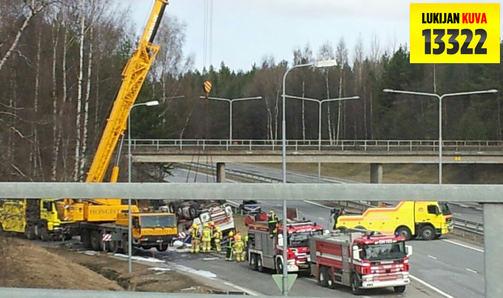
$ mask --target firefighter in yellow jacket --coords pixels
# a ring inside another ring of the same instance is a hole
[[[235,241],[233,247],[233,253],[237,262],[241,262],[244,261],[243,254],[244,248],[244,244],[240,234],[238,233],[237,232],[234,238]]]
[[[202,244],[202,248],[203,252],[207,253],[210,252],[211,248],[211,230],[208,224],[204,224],[202,232],[202,236],[201,238]]]
[[[191,253],[199,253],[200,248],[200,244],[199,237],[200,239],[199,227],[198,225],[194,223],[192,226],[191,231]]]
[[[215,247],[216,252],[219,253],[221,252],[221,245],[222,235],[220,227],[216,226],[213,235],[213,239]]]

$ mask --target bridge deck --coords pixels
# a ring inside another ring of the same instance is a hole
[[[302,141],[289,139],[287,147],[287,161],[293,163],[381,163],[385,164],[396,163],[438,164],[438,142],[426,140],[376,140],[326,141],[310,140]],[[131,140],[133,162],[154,163],[208,161],[214,162],[241,163],[281,163],[281,143],[276,141],[258,140],[237,140],[230,142],[226,140]],[[503,164],[503,141],[445,141],[443,145],[443,163],[450,164]]]

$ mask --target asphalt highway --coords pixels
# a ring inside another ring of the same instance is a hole
[[[452,240],[447,238],[433,241],[411,241],[413,248],[413,255],[411,259],[411,273],[414,277],[413,285],[409,290],[407,297],[449,297],[484,297],[483,248],[464,243],[458,240]],[[236,284],[245,285],[261,294],[277,294],[276,287],[268,274],[266,279],[262,278],[263,273],[254,272],[242,264],[231,264],[238,267],[230,272],[226,265],[222,267],[221,262],[217,265],[207,261],[203,263],[199,260],[188,258],[180,258],[180,262],[194,267],[202,266]],[[328,228],[329,209],[314,202],[302,201],[289,202],[288,206],[297,208],[301,217],[305,217],[321,224]],[[293,288],[293,295],[325,296],[330,295],[327,289],[319,287],[314,280],[303,278]],[[214,178],[201,173],[197,173],[183,169],[174,169],[173,176],[168,179],[172,182],[214,182]],[[252,165],[247,169],[247,165],[228,165],[226,167],[263,175],[269,175],[278,170]],[[292,182],[317,182],[302,174],[288,173],[288,180]],[[262,205],[264,210],[275,209],[280,215],[282,206],[276,202],[263,201]],[[372,296],[376,295],[394,296],[394,292],[388,293],[373,293]],[[308,283],[313,283],[313,288],[308,294],[302,291],[309,288]],[[461,211],[467,209],[477,214],[475,209],[460,207]],[[255,283],[263,284],[263,286],[255,287]],[[238,272],[247,278],[237,274]],[[269,281],[270,285],[266,286]],[[351,295],[348,290],[347,294]]]

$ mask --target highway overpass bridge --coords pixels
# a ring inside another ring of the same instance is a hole
[[[287,163],[361,163],[370,164],[371,174],[371,181],[378,182],[382,180],[382,164],[437,164],[439,160],[438,155],[438,141],[434,140],[341,140],[337,141],[321,140],[287,140]],[[186,162],[213,163],[217,164],[222,175],[225,163],[281,163],[281,140],[236,140],[220,139],[131,139],[131,146],[134,163],[182,163]],[[443,164],[503,164],[503,141],[489,141],[445,140],[443,144]]]

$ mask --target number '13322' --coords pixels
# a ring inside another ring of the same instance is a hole
[[[483,47],[487,37],[487,32],[483,29],[476,29],[474,32],[469,29],[424,29],[422,33],[425,40],[425,54],[430,54],[439,55],[445,52],[449,55],[453,55],[458,53],[463,54],[487,54],[487,48]],[[475,48],[471,47],[472,39],[473,41],[475,36],[476,45]],[[448,38],[448,44],[450,47],[446,46],[443,38]],[[432,40],[436,47],[432,49]],[[459,40],[459,39],[464,40],[461,46]]]

